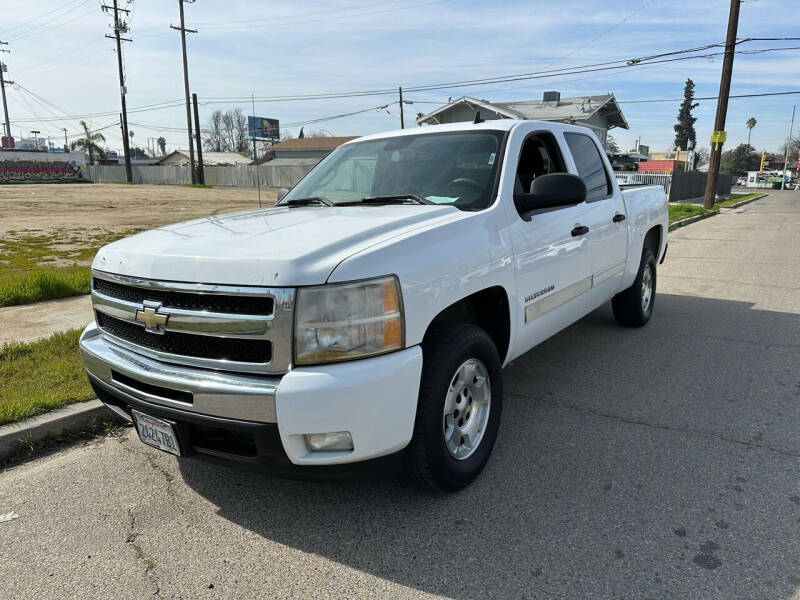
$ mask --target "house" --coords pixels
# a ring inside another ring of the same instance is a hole
[[[341,145],[358,137],[359,136],[341,136],[337,137],[314,137],[292,138],[273,145],[267,148],[265,156],[259,159],[258,164],[274,159],[313,159],[318,162]]]
[[[687,163],[689,158],[689,150],[679,150],[673,150],[662,152],[650,152],[650,161],[672,161],[679,165],[677,169],[673,167],[673,170],[686,170]],[[651,169],[642,168],[640,165],[640,170],[649,170]]]
[[[203,152],[203,162],[204,166],[234,166],[250,164],[251,159],[236,152]],[[175,150],[159,160],[156,164],[161,165],[176,165],[185,166],[189,164],[190,159],[188,150]],[[197,160],[197,154],[194,159]]]
[[[477,111],[484,120],[501,119],[525,119],[560,122],[590,127],[604,144],[608,131],[614,128],[630,129],[613,94],[561,98],[560,92],[545,92],[541,100],[506,102],[492,102],[467,96],[459,98],[424,115],[417,120],[418,124],[438,124],[460,122],[473,120]]]
[[[637,166],[639,171],[643,172],[658,173],[671,173],[677,171],[681,171],[685,170],[686,163],[671,159],[661,159],[653,160],[651,152],[651,159],[649,160],[640,161]]]

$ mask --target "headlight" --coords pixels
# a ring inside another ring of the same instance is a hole
[[[399,286],[396,276],[388,276],[375,279],[343,284],[332,284],[298,289],[295,311],[296,315],[295,340],[295,363],[299,365],[332,362],[377,355],[399,349],[404,346],[403,318]]]

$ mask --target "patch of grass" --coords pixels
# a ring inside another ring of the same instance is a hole
[[[84,230],[57,232],[51,235],[34,235],[24,232],[8,232],[0,244],[0,307],[23,304],[89,293],[90,269],[88,264],[100,246],[135,232],[131,231],[116,233],[100,231]]]
[[[698,205],[689,203],[669,203],[669,223],[671,224],[684,219],[714,211],[705,209],[702,205]]]
[[[189,184],[185,184],[185,187],[194,188],[200,188],[204,189],[210,187],[206,185],[199,183],[191,183]]]
[[[734,204],[754,198],[763,195],[764,192],[758,192],[742,195],[737,195],[723,201],[716,203],[716,206],[721,207],[729,207]]]
[[[90,399],[94,397],[79,356],[78,345],[80,330],[76,329],[33,342],[8,344],[0,347],[0,401],[0,425],[29,417],[73,403]]]

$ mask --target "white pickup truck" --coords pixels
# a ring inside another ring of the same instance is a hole
[[[498,434],[503,400],[502,366],[611,299],[616,320],[626,326],[642,326],[651,318],[655,300],[657,265],[665,256],[668,220],[666,196],[659,185],[620,190],[596,136],[583,127],[523,120],[496,120],[410,129],[363,137],[338,148],[289,191],[282,190],[276,207],[198,219],[137,234],[100,249],[93,263],[92,295],[95,317],[79,341],[84,364],[97,396],[117,413],[135,422],[141,440],[171,453],[294,476],[327,477],[403,469],[414,482],[441,491],[457,490],[471,482],[485,466]]]

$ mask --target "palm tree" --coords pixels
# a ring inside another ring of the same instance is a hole
[[[750,145],[750,138],[752,130],[756,125],[757,121],[753,116],[746,121],[746,126],[748,129],[748,145]]]
[[[166,156],[166,140],[163,136],[158,138],[157,143],[160,150],[162,156]]]
[[[97,153],[101,158],[105,156],[103,149],[99,146],[98,142],[106,142],[105,138],[103,134],[98,132],[92,132],[87,123],[81,119],[80,124],[84,132],[84,137],[79,138],[72,142],[71,147],[72,151],[78,149],[89,155],[89,164],[93,166],[95,153]]]

